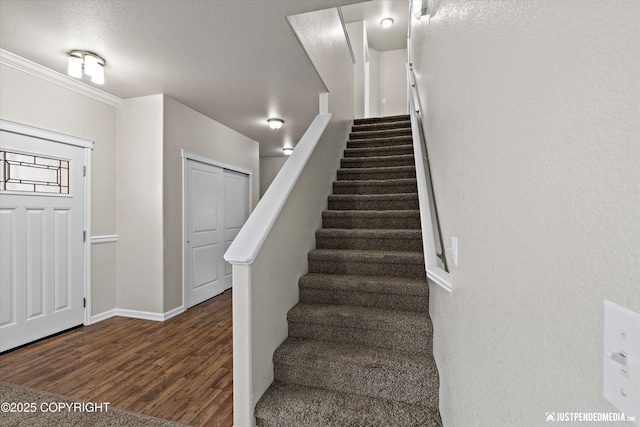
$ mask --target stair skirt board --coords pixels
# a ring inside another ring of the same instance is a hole
[[[429,292],[425,271],[414,161],[409,115],[359,120],[354,123],[328,203],[328,209],[322,213],[322,229],[316,230],[316,248],[308,253],[309,273],[299,279],[300,301],[288,312],[289,336],[274,353],[274,382],[256,404],[255,415],[258,426],[442,426],[439,411],[439,378],[432,351],[432,325],[428,314]]]

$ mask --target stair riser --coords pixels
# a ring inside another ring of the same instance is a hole
[[[417,193],[417,183],[411,183],[397,184],[391,183],[383,185],[378,184],[376,185],[362,183],[347,185],[342,185],[344,184],[334,182],[333,187],[333,194],[352,194],[354,195],[359,194],[363,195],[368,194],[382,194],[405,193]]]
[[[291,364],[282,363],[276,356],[274,363],[274,375],[276,381],[291,383],[322,388],[376,398],[413,404],[429,400],[429,394],[438,392],[437,381],[430,381],[436,374],[431,366],[412,366],[410,374],[397,370],[390,369],[386,366],[377,366],[341,365],[320,360],[309,363]]]
[[[362,139],[379,138],[385,138],[401,136],[406,136],[411,135],[411,129],[396,129],[394,130],[379,131],[357,132],[352,132],[348,135],[350,140]]]
[[[415,162],[413,156],[409,157],[401,156],[403,157],[381,157],[359,158],[345,158],[341,159],[341,168],[369,168],[382,167],[405,166],[415,166]]]
[[[358,149],[348,148],[344,150],[344,158],[363,157],[377,157],[381,156],[402,155],[413,155],[413,145],[399,145],[399,146],[380,149],[383,147],[378,147],[379,149],[369,149],[371,148],[363,149]]]
[[[410,169],[402,171],[387,171],[359,169],[339,169],[337,173],[337,180],[368,180],[377,179],[381,180],[386,179],[415,179],[416,176],[415,167],[411,167]]]
[[[416,215],[409,217],[404,216],[400,217],[378,216],[364,217],[359,216],[355,217],[339,217],[323,215],[323,228],[333,228],[354,229],[358,228],[375,229],[420,229],[420,219],[417,212]]]
[[[418,199],[409,199],[407,200],[384,200],[380,201],[374,200],[362,200],[354,201],[330,200],[328,203],[328,209],[331,210],[419,210]]]
[[[306,303],[343,305],[364,307],[422,312],[428,312],[428,296],[401,295],[374,293],[353,292],[347,291],[318,289],[312,288],[300,288],[300,302]]]
[[[424,354],[432,352],[432,348],[431,333],[427,333],[423,331],[413,332],[385,331],[332,325],[289,321],[289,336],[295,338],[301,338],[346,343],[391,349],[397,349],[403,351]]]
[[[365,124],[379,123],[377,124],[385,123],[389,123],[401,121],[409,121],[411,116],[404,114],[406,115],[401,115],[382,117],[360,118],[354,120],[354,125],[357,126]]]
[[[383,130],[405,128],[410,128],[411,124],[410,119],[406,121],[402,121],[390,122],[385,123],[359,124],[352,126],[352,132],[376,131]]]
[[[342,249],[365,250],[376,250],[380,251],[384,250],[393,251],[422,251],[423,247],[421,237],[413,238],[377,238],[341,237],[336,237],[316,236],[316,249]]]
[[[310,387],[274,382],[264,395],[256,406],[255,414],[258,427],[288,427],[293,426],[316,427],[341,426],[412,427],[443,427],[437,406],[437,395],[431,399],[436,401],[429,406],[436,408],[430,411],[422,405],[411,405],[404,403],[353,395]]]
[[[309,272],[313,273],[334,274],[366,275],[371,276],[399,277],[414,278],[424,278],[426,274],[424,264],[408,264],[400,263],[396,264],[365,262],[356,262],[333,260],[322,260],[310,259],[308,263],[309,265]]]
[[[412,145],[412,136],[398,136],[400,137],[386,138],[379,138],[348,140],[346,147],[347,149],[358,148],[388,147],[392,146],[403,145]]]

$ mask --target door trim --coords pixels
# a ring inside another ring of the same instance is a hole
[[[190,160],[232,171],[247,175],[249,179],[248,203],[251,211],[252,201],[252,171],[233,165],[216,160],[190,152],[181,148],[182,170],[182,291],[182,311],[187,310],[187,294],[186,259],[187,255],[186,246],[186,238],[187,230],[186,211],[187,201],[186,197],[187,171],[187,161]]]
[[[84,325],[91,325],[91,238],[91,193],[92,159],[93,141],[32,126],[6,120],[0,118],[0,131],[23,135],[53,142],[76,146],[83,148],[84,154],[84,165],[85,169],[84,180],[84,197],[83,216],[85,235],[83,254],[84,286],[84,297],[86,300],[86,305],[84,308]]]

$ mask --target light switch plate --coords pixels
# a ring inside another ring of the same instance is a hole
[[[603,385],[605,398],[628,417],[635,417],[635,420],[640,420],[640,314],[607,300],[604,300],[604,351],[603,372],[604,376]]]
[[[455,237],[451,236],[451,248],[450,246],[451,254],[451,259],[453,266],[457,266],[458,264],[458,246],[457,237]]]

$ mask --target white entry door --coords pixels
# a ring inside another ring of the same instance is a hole
[[[225,209],[224,222],[224,252],[226,252],[233,241],[246,221],[250,213],[249,196],[249,176],[245,174],[227,170],[224,170],[224,205]],[[228,262],[224,261],[225,270],[224,273],[224,286],[225,290],[232,287],[232,265]]]
[[[223,169],[203,163],[187,159],[186,168],[186,207],[185,211],[186,219],[186,285],[187,309],[224,291],[223,229],[223,202],[224,198],[223,189]]]
[[[84,323],[84,235],[85,161],[84,148],[2,130],[0,134],[0,351],[4,351]]]

